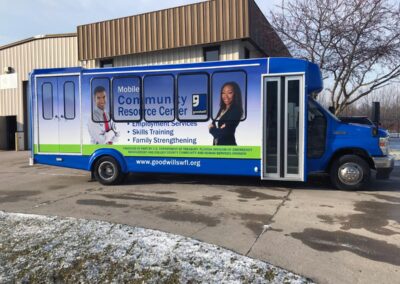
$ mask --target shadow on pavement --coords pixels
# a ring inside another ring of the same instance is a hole
[[[294,189],[317,190],[336,190],[331,183],[328,175],[311,176],[306,183],[301,182],[279,181],[263,181],[256,177],[229,176],[211,175],[187,175],[165,174],[130,174],[125,180],[124,184],[128,185],[147,184],[157,184],[161,183],[168,184],[172,184],[176,183],[181,184],[219,185],[228,186],[250,186],[262,188],[268,188],[282,191]],[[374,173],[372,174],[371,183],[360,191],[400,191],[400,167],[396,167],[389,180],[376,180],[374,177]]]

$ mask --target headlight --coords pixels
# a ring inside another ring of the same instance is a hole
[[[380,137],[379,140],[379,146],[381,150],[384,155],[388,155],[389,153],[389,137]]]

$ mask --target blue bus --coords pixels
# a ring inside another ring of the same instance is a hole
[[[146,173],[202,174],[256,176],[263,180],[306,181],[309,175],[317,173],[327,173],[336,187],[340,189],[358,189],[367,183],[373,169],[380,177],[388,178],[394,166],[394,159],[388,155],[388,133],[374,126],[343,123],[313,99],[313,95],[321,91],[323,86],[320,70],[317,65],[304,60],[289,58],[264,58],[247,60],[152,66],[140,66],[92,69],[77,68],[39,69],[33,71],[30,76],[32,127],[31,139],[32,147],[31,162],[90,171],[99,182],[106,185],[119,184],[129,172]]]

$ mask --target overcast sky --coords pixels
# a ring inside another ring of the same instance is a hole
[[[167,8],[189,4],[197,2],[201,2],[201,0],[98,0],[0,0],[0,46],[37,35],[48,34],[76,32],[76,27],[79,25],[132,15]],[[269,14],[270,9],[271,9],[282,0],[255,0],[265,14]]]

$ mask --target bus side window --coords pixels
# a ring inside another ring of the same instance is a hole
[[[208,120],[209,116],[209,79],[208,74],[204,73],[199,73],[195,74],[184,74],[178,76],[178,98],[177,102],[178,112],[178,120],[185,121],[204,121]]]
[[[175,87],[175,80],[174,76],[170,75],[149,75],[144,78],[143,89],[144,111],[144,117],[146,121],[159,122],[166,122],[173,121],[175,117],[175,105],[174,101]]]
[[[136,76],[131,77],[126,77],[114,78],[112,82],[112,99],[113,117],[114,121],[120,122],[139,121],[141,120],[141,78]]]
[[[64,115],[65,119],[71,120],[75,119],[75,86],[74,82],[69,81],[64,83],[64,90],[63,94],[64,98]]]
[[[108,78],[94,78],[91,82],[91,90],[92,112],[92,119],[94,122],[103,123],[110,120],[110,82]]]
[[[44,83],[42,86],[42,114],[44,119],[49,120],[53,119],[53,87],[51,83]]]
[[[242,113],[240,120],[242,121],[246,119],[247,99],[247,74],[243,71],[229,71],[225,72],[215,72],[212,77],[212,118],[217,121],[221,116],[228,104],[230,104],[230,109],[234,109],[240,113]]]

